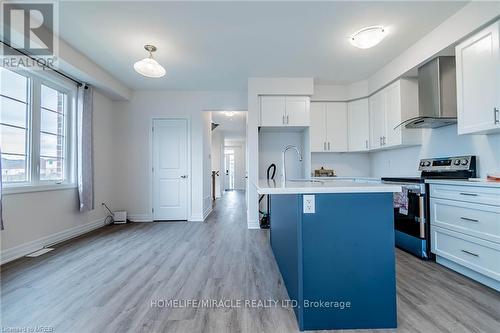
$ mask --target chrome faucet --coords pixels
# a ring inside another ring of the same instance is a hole
[[[282,154],[282,179],[283,185],[285,184],[286,180],[286,161],[285,163],[286,158],[285,157],[287,150],[292,149],[294,149],[299,157],[299,161],[302,161],[303,159],[302,155],[297,147],[293,145],[288,145],[283,149]]]

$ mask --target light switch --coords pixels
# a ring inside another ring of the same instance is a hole
[[[315,195],[303,195],[303,213],[308,214],[314,214],[315,212]]]

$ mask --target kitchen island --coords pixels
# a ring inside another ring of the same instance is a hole
[[[393,215],[393,192],[401,191],[400,186],[370,182],[341,180],[329,181],[292,181],[284,183],[264,180],[256,184],[258,193],[270,195],[270,234],[271,246],[290,298],[296,302],[295,312],[300,330],[396,328],[397,324],[394,234]]]

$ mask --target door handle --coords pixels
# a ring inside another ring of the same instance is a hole
[[[464,253],[477,257],[479,257],[479,255],[475,253],[465,250],[462,249],[461,251]]]
[[[181,175],[180,178],[186,179],[187,177],[188,179],[188,175]]]
[[[478,194],[472,193],[460,192],[460,195],[469,196],[478,196]]]
[[[479,220],[465,217],[460,217],[461,220],[472,222],[479,222]]]
[[[494,107],[494,122],[495,124],[499,124],[500,122],[500,108],[498,107]]]

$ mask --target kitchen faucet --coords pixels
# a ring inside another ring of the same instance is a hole
[[[299,157],[299,161],[302,161],[303,159],[302,155],[297,147],[293,145],[288,145],[283,149],[282,154],[282,179],[283,185],[285,184],[286,180],[286,166],[285,157],[287,150],[292,149],[294,149]]]

